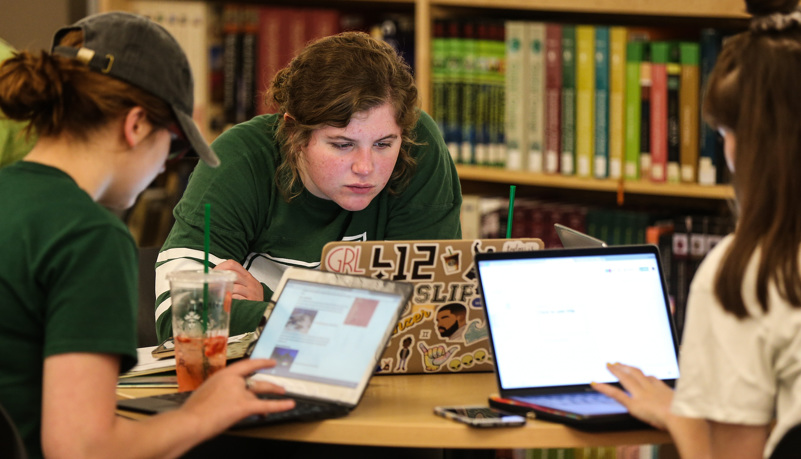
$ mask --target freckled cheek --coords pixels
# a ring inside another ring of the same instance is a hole
[[[311,171],[315,181],[321,184],[324,183],[332,183],[340,179],[348,173],[348,164],[343,161],[337,160],[331,160],[333,161],[319,162],[312,167]]]
[[[397,161],[397,157],[389,158],[383,159],[376,161],[375,167],[375,171],[379,176],[383,177],[384,181],[388,181],[395,167]]]

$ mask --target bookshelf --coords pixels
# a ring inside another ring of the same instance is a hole
[[[358,8],[369,3],[372,8],[401,8],[414,12],[415,30],[415,69],[422,108],[430,113],[432,105],[432,38],[433,24],[436,19],[469,15],[480,17],[491,14],[495,17],[557,17],[564,20],[635,23],[639,21],[650,23],[691,24],[696,27],[726,25],[745,26],[747,18],[742,0],[710,0],[703,2],[688,0],[566,0],[559,2],[548,0],[338,0],[327,2],[312,0],[263,0],[255,4],[262,5],[350,8]],[[507,184],[528,185],[541,188],[593,191],[604,193],[634,195],[659,202],[663,199],[693,199],[722,202],[733,198],[733,191],[729,185],[702,186],[691,184],[656,184],[641,180],[621,182],[617,180],[591,179],[513,171],[490,167],[459,165],[458,172],[464,182],[470,182],[473,188],[480,189],[485,185],[489,188]],[[97,0],[97,11],[132,10],[130,0]]]
[[[699,4],[690,0],[667,1],[617,0],[568,0],[560,3],[547,0],[415,0],[416,36],[416,56],[415,67],[423,108],[430,113],[432,106],[432,61],[431,50],[433,23],[434,19],[467,14],[482,17],[484,12],[497,14],[499,10],[508,17],[521,16],[532,18],[540,16],[556,15],[564,20],[593,21],[597,18],[603,22],[635,22],[639,19],[651,23],[665,18],[672,24],[692,23],[696,26],[715,26],[723,24],[736,27],[745,25],[748,17],[742,0],[713,0]],[[630,181],[551,175],[489,167],[459,164],[457,168],[460,178],[470,192],[498,191],[501,185],[518,185],[567,191],[592,192],[616,196],[618,204],[623,204],[624,196],[633,197],[639,202],[661,203],[694,209],[700,207],[722,209],[735,195],[730,185],[705,186],[694,184],[655,183],[645,180]]]
[[[725,200],[734,198],[732,187],[725,185],[705,186],[693,184],[656,183],[642,180],[634,181],[605,179],[583,178],[573,176],[538,174],[521,171],[513,171],[497,168],[466,165],[457,165],[457,169],[460,179],[479,183],[498,183],[540,187],[574,189],[579,190],[616,193],[621,191],[625,194],[629,194],[685,198],[694,198],[710,200]]]

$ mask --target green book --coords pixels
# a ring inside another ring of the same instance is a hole
[[[597,178],[606,178],[609,174],[609,129],[610,107],[610,29],[605,26],[595,26],[595,70],[594,89],[595,93],[594,114],[594,151],[593,176]]]
[[[576,67],[575,62],[576,44],[575,25],[563,25],[562,30],[562,141],[561,174],[566,175],[575,175],[575,124],[576,92]]]
[[[625,107],[625,142],[624,175],[626,180],[636,180],[640,178],[639,168],[640,156],[640,137],[641,101],[640,70],[644,43],[639,41],[632,41],[627,44],[626,58]]]
[[[445,35],[445,29],[446,25],[444,20],[436,20],[434,24],[434,30],[432,38],[432,116],[439,128],[442,135],[445,135],[445,125],[446,105],[445,100],[446,92],[445,81],[446,83],[447,47],[447,43]]]

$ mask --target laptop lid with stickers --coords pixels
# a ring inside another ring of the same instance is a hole
[[[481,303],[474,266],[474,254],[485,252],[530,251],[544,248],[543,241],[535,238],[513,239],[439,240],[419,241],[337,241],[328,243],[323,249],[321,259],[321,270],[413,283],[414,291],[379,361],[378,373],[405,374],[494,371],[485,314]]]

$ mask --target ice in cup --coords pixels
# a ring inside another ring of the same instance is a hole
[[[173,338],[175,347],[176,369],[179,391],[189,391],[197,389],[201,383],[217,371],[225,367],[229,329],[232,289],[236,274],[225,271],[175,271],[167,274],[172,302],[172,316]]]

